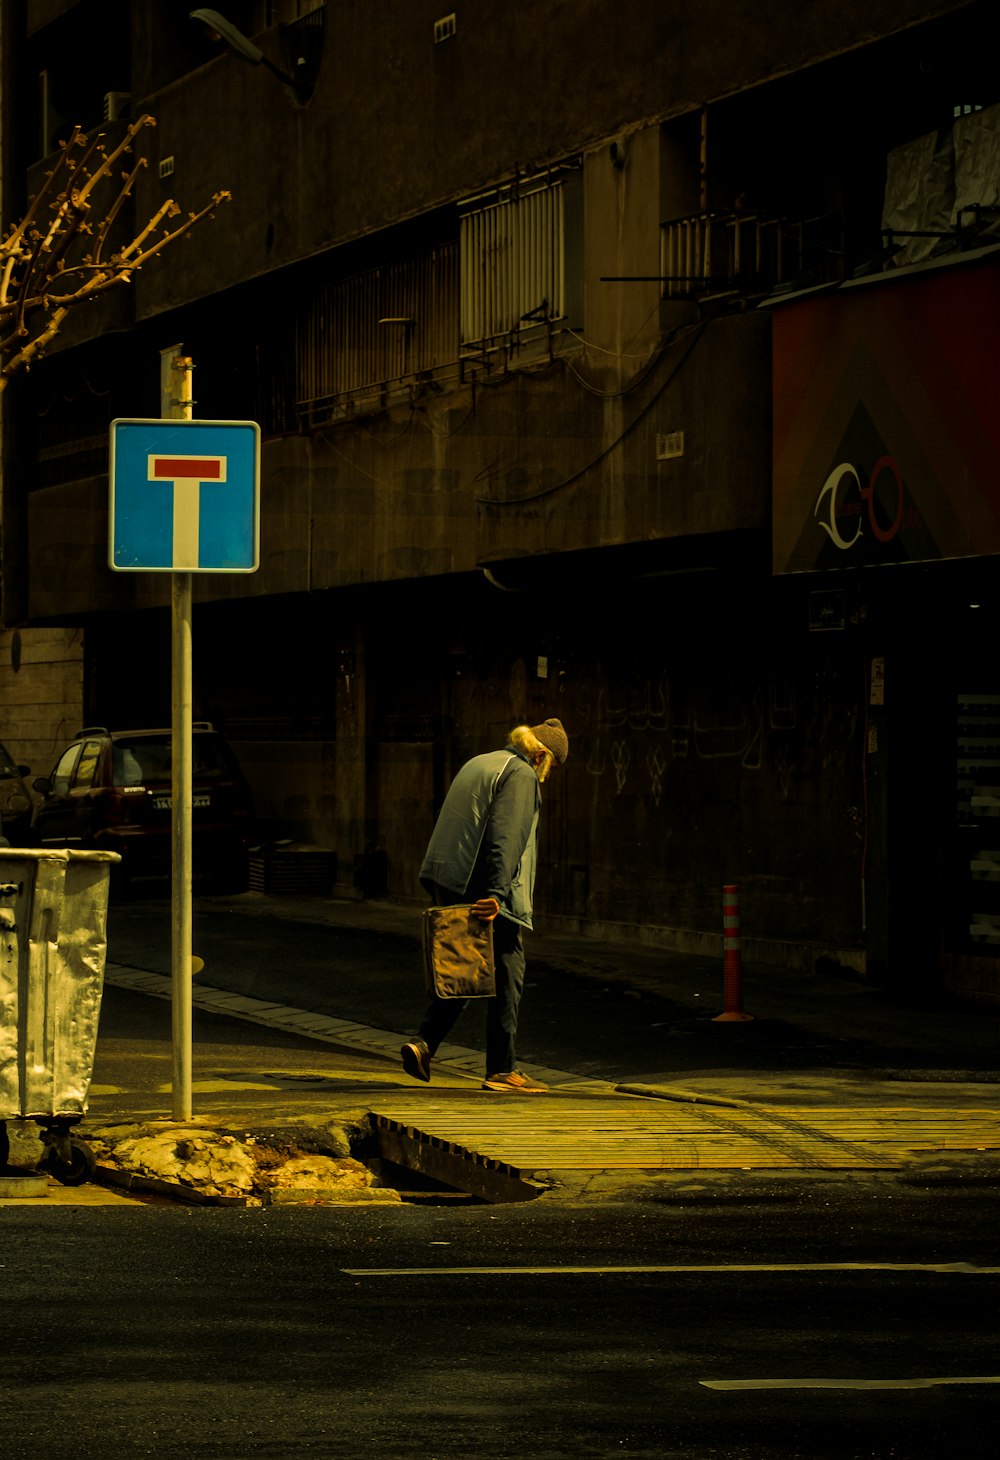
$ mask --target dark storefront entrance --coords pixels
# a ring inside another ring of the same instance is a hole
[[[774,311],[774,571],[808,575],[821,628],[858,632],[864,651],[866,831],[865,892],[867,965],[871,975],[918,989],[934,982],[986,997],[1000,997],[1000,663],[996,651],[1000,609],[1000,428],[995,409],[1000,373],[993,346],[1000,323],[1000,253],[993,249],[797,297]]]

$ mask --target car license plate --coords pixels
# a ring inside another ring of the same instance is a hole
[[[192,800],[193,808],[205,808],[210,806],[210,793],[194,793]],[[154,808],[158,810],[168,810],[172,808],[172,797],[168,795],[153,797]]]

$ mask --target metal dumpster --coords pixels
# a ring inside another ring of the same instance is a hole
[[[112,852],[0,848],[0,1167],[6,1166],[9,1153],[6,1120],[32,1119],[40,1126],[44,1150],[41,1164],[66,1184],[76,1184],[92,1176],[95,1162],[89,1148],[70,1137],[70,1130],[85,1115],[94,1059],[104,977],[109,873],[120,858]]]

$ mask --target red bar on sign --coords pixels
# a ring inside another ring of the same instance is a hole
[[[174,480],[189,478],[200,481],[222,480],[223,459],[218,458],[201,459],[185,458],[157,457],[152,460],[152,477]]]

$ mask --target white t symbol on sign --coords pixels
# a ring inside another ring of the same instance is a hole
[[[226,482],[226,456],[172,454],[168,455],[152,455],[148,457],[148,481],[170,482],[173,486],[172,563],[174,571],[181,572],[199,569],[199,534],[200,488],[203,483]]]

